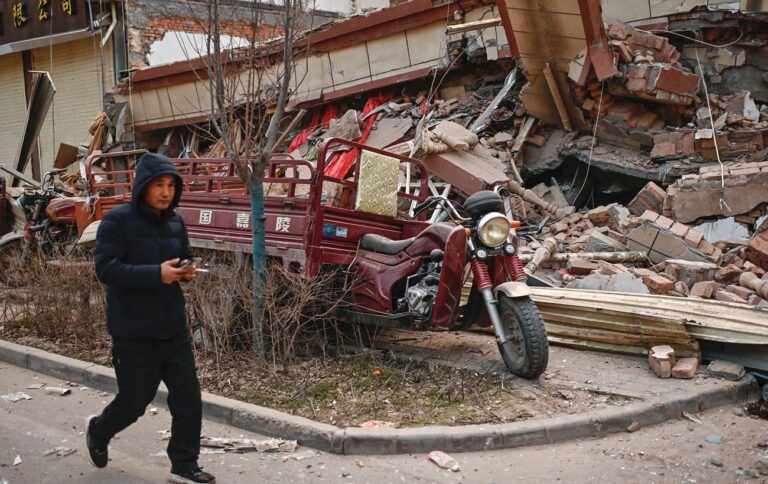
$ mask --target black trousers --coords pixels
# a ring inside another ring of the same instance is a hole
[[[174,467],[188,467],[196,464],[199,453],[202,412],[201,393],[189,336],[185,334],[170,340],[140,340],[112,338],[112,356],[118,384],[118,393],[115,398],[92,423],[89,430],[93,439],[105,444],[118,433],[136,421],[144,414],[147,406],[154,398],[161,380],[168,388],[168,404],[172,417],[172,435],[167,448],[168,455]]]

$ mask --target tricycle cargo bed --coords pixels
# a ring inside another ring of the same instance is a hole
[[[323,172],[326,164],[322,161],[316,168],[312,162],[293,159],[285,154],[271,157],[263,180],[265,229],[267,255],[279,259],[291,269],[313,273],[326,264],[350,264],[363,234],[374,233],[394,239],[410,238],[425,227],[426,222],[356,210],[361,159],[372,154],[386,157],[389,163],[413,164],[409,171],[421,175],[421,183],[410,190],[416,194],[397,191],[397,203],[406,213],[412,204],[425,200],[428,193],[427,169],[418,161],[340,139],[326,140],[320,151],[319,159],[323,160],[329,147],[357,150],[357,159],[351,170],[355,177],[344,179],[326,176]],[[196,248],[243,253],[251,253],[253,232],[250,193],[236,173],[234,163],[227,159],[173,159],[184,182],[184,191],[176,211],[187,224],[191,245]],[[81,233],[90,222],[98,220],[115,207],[130,202],[134,164],[143,151],[97,154],[87,160],[86,169],[91,195],[91,207],[80,207],[78,226]]]

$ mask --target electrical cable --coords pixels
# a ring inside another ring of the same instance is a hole
[[[598,109],[596,119],[594,124],[592,137],[588,161],[587,170],[585,174],[584,180],[572,203],[575,203],[586,185],[589,175],[596,138],[596,133],[600,118],[600,114],[604,90],[605,84],[605,80],[601,84],[601,88],[600,97],[598,103]],[[570,194],[576,179],[576,175],[575,175],[568,192]]]
[[[635,30],[647,33],[661,33],[674,35],[697,43],[716,48],[722,48],[730,46],[735,44],[740,41],[744,34],[744,31],[739,31],[739,37],[733,41],[729,43],[720,45],[713,44],[688,36],[676,32],[665,30],[645,30],[637,28]]]
[[[721,160],[717,139],[717,135],[714,123],[707,85],[701,64],[698,49],[695,49],[697,63],[701,79],[704,89],[705,98],[707,103],[708,112],[716,156],[721,170],[721,187],[719,204],[720,204],[721,211],[724,205],[730,213],[730,208],[724,200],[724,191],[725,187],[724,178],[724,165]]]

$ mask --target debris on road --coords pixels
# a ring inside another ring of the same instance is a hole
[[[22,392],[17,392],[15,393],[7,394],[0,397],[5,400],[13,403],[24,400],[30,400],[33,398],[26,393]]]
[[[55,455],[59,457],[64,457],[72,454],[76,452],[76,449],[71,448],[62,446],[58,446],[51,449],[49,449],[44,452],[44,456],[48,456]]]
[[[51,395],[61,396],[65,396],[71,394],[71,390],[69,388],[51,386],[45,387],[46,394],[47,393]]]
[[[282,461],[285,462],[289,460],[293,460],[300,461],[312,458],[323,454],[319,451],[309,449],[307,450],[293,453],[292,455],[282,457]]]
[[[435,463],[438,466],[444,469],[448,469],[454,472],[460,472],[460,466],[457,460],[451,456],[441,451],[436,450],[432,451],[428,454],[428,459]]]
[[[19,456],[21,455],[17,455],[14,460],[12,464],[13,466],[17,466],[21,464],[23,462],[21,457]]]

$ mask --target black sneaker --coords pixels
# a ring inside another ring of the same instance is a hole
[[[88,451],[88,455],[91,462],[96,468],[103,468],[107,466],[108,460],[108,450],[107,445],[98,445],[91,436],[90,427],[91,421],[98,416],[96,415],[92,415],[86,418],[86,444]]]
[[[168,482],[185,484],[190,483],[215,483],[216,481],[215,477],[211,474],[202,470],[200,467],[191,467],[184,469],[172,469]]]

